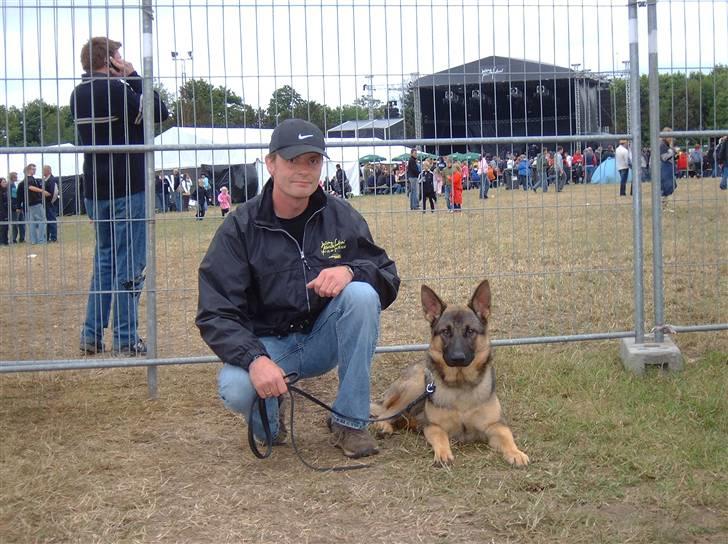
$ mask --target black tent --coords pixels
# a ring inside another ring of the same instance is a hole
[[[83,176],[79,174],[80,175],[62,176],[58,178],[59,186],[59,205],[60,211],[59,215],[74,215],[85,214],[85,209],[83,189]]]
[[[259,180],[255,162],[248,164],[222,165],[211,165],[201,164],[201,171],[207,173],[214,193],[214,198],[213,202],[217,205],[217,196],[223,186],[227,187],[231,194],[232,202],[238,203],[247,201],[258,193]]]

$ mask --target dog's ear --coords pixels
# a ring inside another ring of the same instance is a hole
[[[421,301],[425,316],[428,322],[432,324],[435,321],[441,316],[446,306],[434,291],[424,284],[421,287]]]
[[[487,320],[490,314],[491,306],[491,293],[488,280],[483,280],[476,289],[469,304],[470,308],[483,320]]]

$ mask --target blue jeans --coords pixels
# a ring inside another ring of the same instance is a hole
[[[317,319],[310,334],[296,333],[283,337],[270,336],[260,338],[272,360],[286,373],[295,372],[303,379],[322,375],[338,365],[339,389],[333,407],[338,413],[365,420],[370,414],[370,370],[379,331],[379,316],[381,308],[378,294],[368,283],[352,282],[336,297],[331,301]],[[250,425],[251,417],[251,404],[256,395],[247,371],[237,366],[224,364],[218,375],[219,394],[229,410],[243,414]],[[278,435],[278,404],[276,398],[268,398],[266,404],[271,431],[274,438]],[[251,419],[255,436],[262,439],[265,435],[257,409]],[[360,429],[366,427],[364,423],[345,419],[332,414],[333,421],[345,426]]]
[[[13,203],[13,207],[11,221],[11,241],[14,243],[23,243],[25,240],[26,229],[24,223],[25,219],[25,213],[22,211],[16,211],[15,207],[15,203]]]
[[[447,208],[448,210],[452,208],[451,197],[451,186],[449,185],[444,185],[443,188],[444,197],[446,202]]]
[[[591,165],[587,165],[586,168],[586,183],[591,183],[592,177],[595,167]]]
[[[86,210],[94,225],[96,241],[91,284],[88,299],[86,316],[81,337],[81,343],[101,345],[105,328],[109,325],[110,316],[113,311],[113,350],[135,345],[139,339],[137,334],[139,301],[143,287],[146,262],[146,238],[145,193],[140,192],[112,200],[99,200],[85,199]]]
[[[490,187],[490,182],[486,175],[482,176],[480,185],[479,190],[479,198],[483,199],[487,198],[489,189]]]
[[[175,191],[174,195],[176,211],[181,212],[183,208],[183,197],[181,192],[177,191]]]
[[[410,209],[413,210],[417,210],[419,207],[419,195],[418,178],[412,178],[408,178],[409,189]]]
[[[47,228],[46,232],[47,234],[47,239],[50,241],[57,241],[57,215],[54,203],[52,204],[46,203],[45,214],[46,214]]]
[[[29,236],[31,244],[41,244],[46,242],[46,220],[45,211],[42,203],[28,206],[28,212]]]
[[[721,179],[720,186],[719,184],[720,189],[724,190],[728,189],[728,163],[725,163],[722,168]]]

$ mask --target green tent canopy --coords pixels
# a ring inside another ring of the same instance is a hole
[[[360,164],[369,163],[375,163],[379,162],[386,161],[386,157],[381,156],[374,154],[369,154],[371,155],[366,155],[359,158],[359,162]]]

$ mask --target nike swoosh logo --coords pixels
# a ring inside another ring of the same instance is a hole
[[[309,138],[314,136],[311,134],[305,135],[299,134],[298,137],[299,140],[303,140]]]

